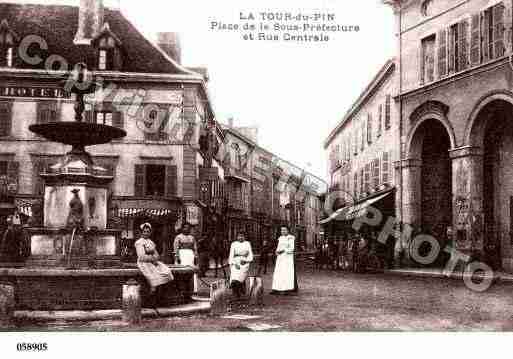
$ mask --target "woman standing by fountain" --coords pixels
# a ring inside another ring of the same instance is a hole
[[[171,281],[174,279],[170,268],[163,263],[159,261],[159,255],[156,249],[156,245],[150,238],[152,231],[152,227],[150,223],[145,223],[140,226],[142,232],[142,236],[139,240],[135,242],[135,246],[137,254],[137,264],[142,273],[147,280],[150,286],[150,293],[154,294],[158,287]]]
[[[175,263],[183,266],[194,267],[195,265],[195,261],[198,256],[197,243],[193,235],[190,234],[191,230],[191,224],[185,223],[182,229],[182,233],[176,236],[174,243]],[[197,293],[198,287],[198,281],[197,274],[194,274],[194,293]]]

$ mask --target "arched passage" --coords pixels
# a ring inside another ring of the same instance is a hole
[[[513,231],[513,181],[510,181],[513,177],[513,105],[510,98],[503,95],[497,95],[482,102],[475,113],[474,117],[470,119],[470,125],[468,135],[468,140],[471,146],[482,148],[482,160],[479,164],[481,171],[476,173],[475,181],[482,185],[482,195],[479,199],[482,206],[482,237],[485,260],[496,269],[503,267],[509,270],[513,269],[513,253],[511,243]]]
[[[415,161],[416,169],[410,169],[409,181],[410,190],[414,197],[415,217],[413,222],[416,226],[416,229],[424,234],[430,234],[439,241],[442,249],[445,245],[444,241],[447,227],[452,225],[452,163],[449,152],[453,145],[453,139],[452,134],[443,122],[433,117],[427,117],[412,130],[408,148],[409,159]],[[442,253],[431,266],[439,266],[444,265],[444,255]]]

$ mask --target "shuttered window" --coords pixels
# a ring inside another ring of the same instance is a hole
[[[439,31],[437,39],[438,43],[438,76],[441,78],[447,75],[447,33],[446,29],[443,29]]]
[[[37,123],[42,124],[54,122],[58,122],[60,115],[57,101],[39,101],[37,105]]]
[[[459,28],[458,34],[459,48],[458,71],[462,71],[468,68],[469,62],[469,47],[468,43],[469,39],[469,23],[468,19],[462,21],[458,24]]]
[[[355,124],[354,133],[354,155],[358,155],[358,131]]]
[[[390,129],[391,125],[391,95],[386,95],[385,112],[385,130],[386,130]]]
[[[134,172],[134,185],[135,183],[134,195],[137,197],[143,197],[145,194],[145,179],[146,181],[145,174],[145,166],[143,165],[135,165]]]
[[[365,183],[364,172],[364,168],[360,169],[360,194],[363,194],[365,191]]]
[[[365,148],[365,143],[366,139],[365,134],[365,121],[361,121],[361,151],[363,152]]]
[[[421,83],[428,83],[434,81],[435,56],[435,35],[431,35],[421,41],[421,72],[422,70],[421,79]]]
[[[12,125],[12,102],[8,101],[3,101],[1,102],[0,103],[0,137],[4,137],[9,136],[11,135]]]

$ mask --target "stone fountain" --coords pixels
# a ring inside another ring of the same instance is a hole
[[[104,168],[95,165],[90,154],[86,150],[87,146],[104,144],[127,136],[124,130],[110,126],[83,122],[84,96],[96,92],[97,86],[85,65],[79,64],[64,85],[66,90],[74,94],[76,98],[75,111],[75,120],[33,125],[28,129],[48,140],[72,146],[71,151],[65,154],[61,161],[40,174],[44,181],[43,227],[25,229],[30,245],[30,255],[23,268],[0,268],[0,283],[6,283],[13,288],[16,296],[16,308],[26,310],[41,310],[112,309],[121,307],[122,287],[128,282],[141,284],[144,293],[145,281],[135,265],[125,265],[121,262],[119,245],[121,231],[107,228],[108,188],[113,179]],[[172,267],[175,280],[164,292],[163,298],[165,305],[186,303],[191,300],[192,291],[193,269],[179,266]]]

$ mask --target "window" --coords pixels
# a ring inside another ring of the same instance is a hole
[[[380,183],[380,159],[378,158],[374,160],[372,164],[372,179],[373,177],[372,184],[374,189],[376,189],[379,187]]]
[[[97,124],[101,124],[111,126],[113,125],[113,116],[112,112],[97,112],[96,115],[96,121],[95,121]]]
[[[467,41],[468,41],[468,20],[464,20],[460,22],[451,26],[449,30],[449,73],[458,72],[464,70],[468,67],[469,57]]]
[[[389,160],[390,161],[388,152],[383,152],[382,157],[382,183],[385,184],[390,184],[390,177],[389,173],[390,169],[389,170],[390,166]]]
[[[107,70],[108,66],[108,54],[107,50],[103,49],[101,50],[99,50],[99,60],[98,69],[101,70]]]
[[[0,176],[5,184],[0,186],[0,195],[4,194],[11,195],[15,194],[18,190],[19,176],[19,162],[13,161],[4,160],[0,162]]]
[[[108,23],[105,23],[104,27],[98,35],[93,39],[92,44],[97,49],[97,69],[101,71],[120,71],[122,66],[121,62],[121,46],[122,44],[118,37],[111,31]]]
[[[435,34],[426,38],[421,41],[421,51],[422,55],[421,62],[421,83],[430,82],[434,81],[435,54]]]
[[[0,137],[4,137],[9,136],[11,135],[12,119],[12,102],[8,101],[1,101],[0,104]]]
[[[42,124],[54,122],[59,122],[59,114],[58,105],[56,101],[39,101],[37,105],[37,123]]]
[[[134,181],[135,185],[135,196],[141,197],[144,196],[159,196],[172,197],[176,196],[176,192],[177,170],[176,166],[168,166],[156,164],[149,164],[145,165],[135,165],[135,177]]]
[[[385,112],[385,130],[386,130],[390,129],[391,125],[391,97],[390,95],[386,95]]]
[[[358,155],[358,131],[355,124],[354,133],[354,154],[355,156]]]

